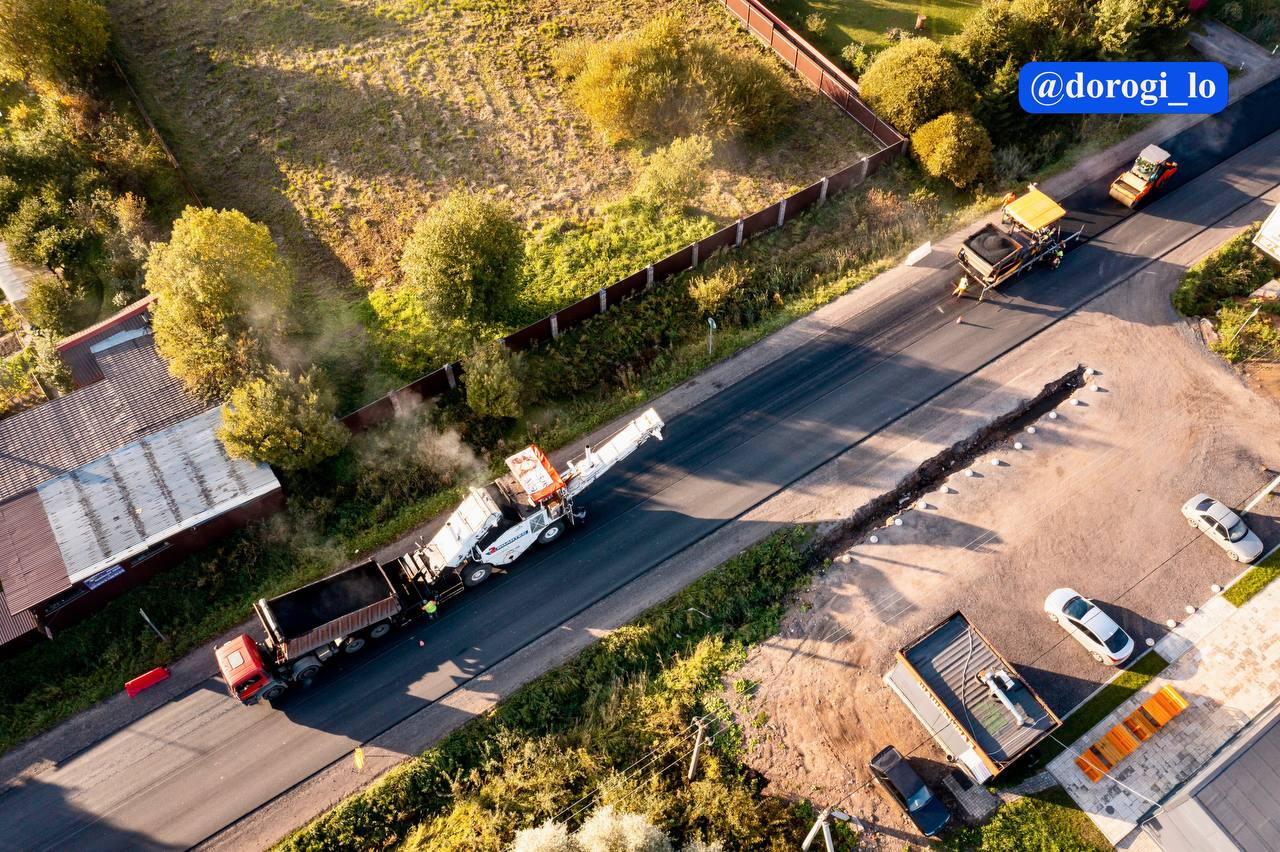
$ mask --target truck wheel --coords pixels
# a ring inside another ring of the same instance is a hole
[[[387,635],[392,630],[392,625],[388,622],[380,622],[372,627],[369,632],[369,637],[373,639],[379,639]]]
[[[564,531],[564,521],[558,521],[544,528],[537,539],[540,544],[549,544],[558,539]]]
[[[282,684],[273,684],[263,693],[262,698],[269,702],[273,702],[282,696],[286,691],[286,686]]]
[[[474,587],[484,582],[490,576],[491,570],[490,565],[483,563],[473,563],[466,566],[462,571],[462,579],[465,587]]]
[[[355,654],[362,650],[366,644],[366,640],[361,636],[350,636],[343,642],[342,647],[343,652],[347,654]]]
[[[310,658],[299,662],[300,663],[295,665],[293,672],[294,679],[307,684],[314,679],[321,669],[321,663],[313,658]]]

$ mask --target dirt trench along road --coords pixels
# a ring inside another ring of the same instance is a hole
[[[10,779],[0,798],[0,848],[27,850],[182,848],[209,837],[443,696],[623,585],[743,515],[746,511],[1028,339],[1280,182],[1280,109],[1280,84],[1272,84],[1163,144],[1180,160],[1179,186],[1143,211],[1120,220],[1102,181],[1062,201],[1094,238],[1068,255],[1060,270],[1032,273],[984,304],[947,299],[955,268],[942,269],[919,285],[896,293],[786,357],[771,363],[668,424],[666,441],[648,443],[589,495],[590,524],[555,546],[538,551],[448,607],[438,621],[404,629],[360,657],[336,664],[309,690],[291,695],[277,707],[241,708],[211,679],[70,758],[24,778]]]

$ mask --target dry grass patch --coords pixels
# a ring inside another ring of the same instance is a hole
[[[211,204],[235,207],[272,226],[304,274],[368,285],[392,278],[400,245],[425,206],[456,188],[489,188],[513,204],[530,225],[554,215],[579,216],[628,192],[642,163],[641,150],[607,145],[571,105],[551,66],[555,49],[577,38],[609,38],[668,11],[683,15],[696,30],[731,52],[764,51],[712,0],[533,0],[524,3],[505,0],[308,0],[109,0],[115,31],[128,67],[179,156]],[[757,208],[854,160],[874,146],[855,124],[771,59],[770,64],[797,100],[789,130],[762,147],[720,144],[712,178],[697,205],[721,222]]]

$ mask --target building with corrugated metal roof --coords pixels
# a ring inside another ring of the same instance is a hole
[[[42,632],[49,636],[199,548],[247,522],[275,512],[283,502],[278,481],[268,466],[230,458],[215,434],[222,411],[188,395],[153,348],[145,301],[59,344],[80,387],[70,393],[0,421],[0,648]]]
[[[1060,720],[1015,669],[960,612],[956,612],[895,653],[895,665],[883,679],[913,713],[948,757],[978,783],[986,782],[1032,748],[1060,724]]]

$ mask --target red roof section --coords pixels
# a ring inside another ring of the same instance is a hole
[[[0,504],[0,583],[8,613],[16,616],[70,588],[68,574],[42,502],[38,494],[33,490]]]

